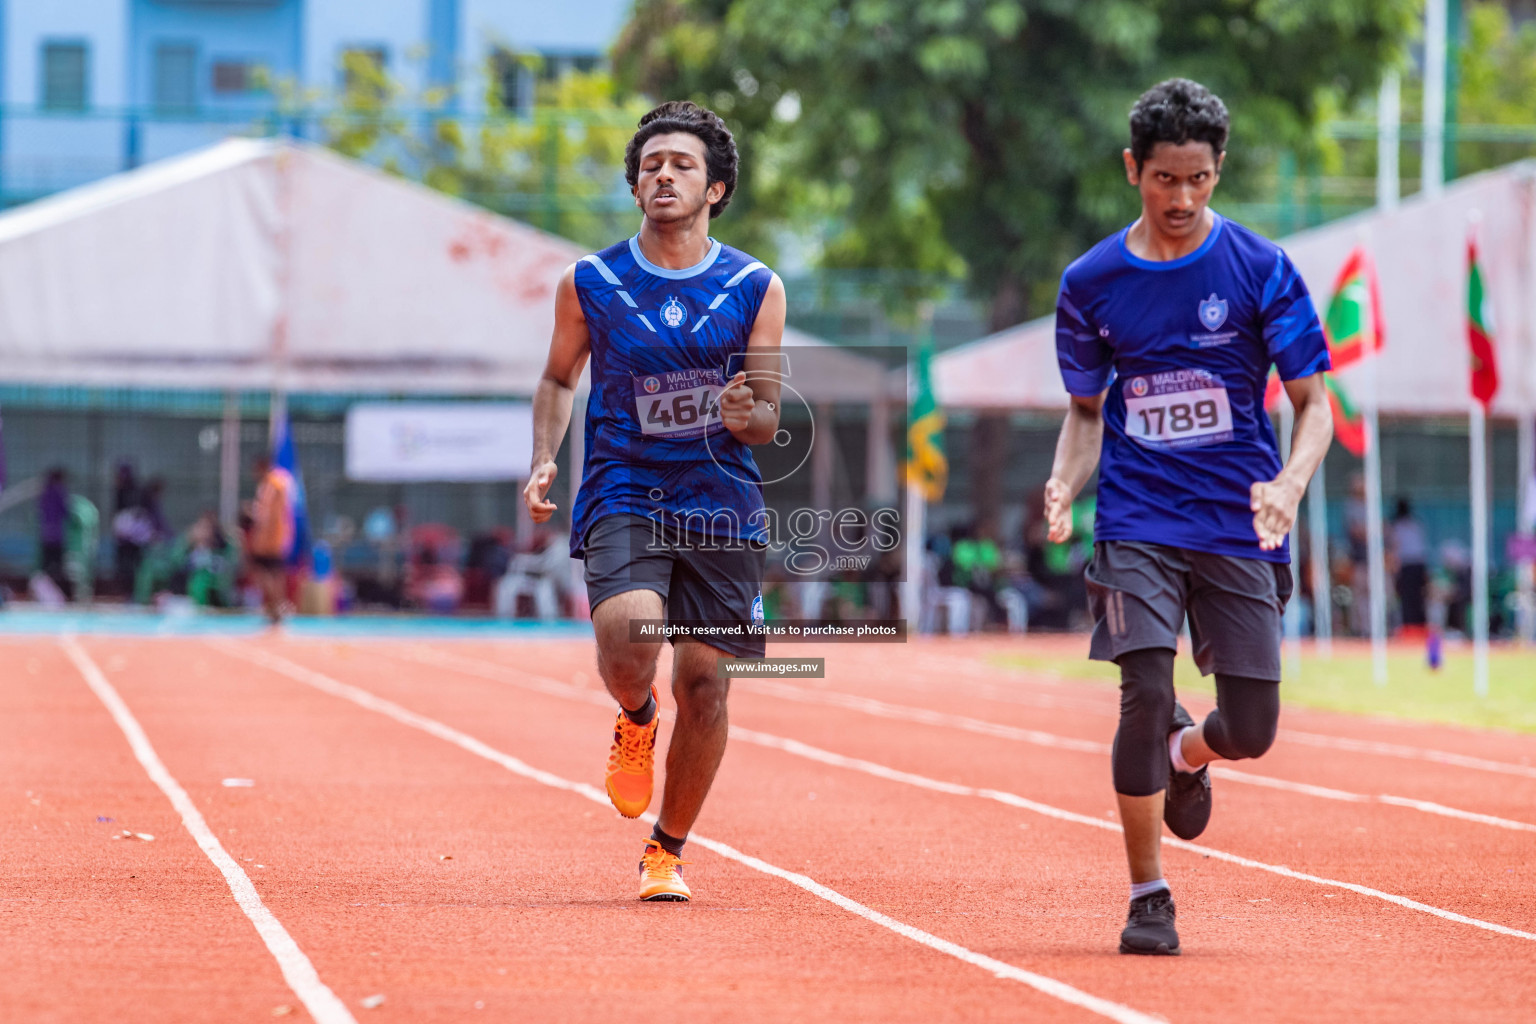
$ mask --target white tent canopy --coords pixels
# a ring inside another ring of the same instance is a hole
[[[1465,414],[1469,401],[1469,357],[1466,336],[1466,242],[1469,230],[1477,235],[1493,318],[1502,384],[1492,412],[1509,416],[1536,408],[1536,162],[1525,162],[1458,181],[1437,198],[1412,198],[1394,210],[1373,210],[1281,240],[1321,308],[1329,298],[1335,276],[1353,247],[1363,243],[1376,261],[1381,288],[1387,346],[1377,363],[1379,408],[1382,413],[1417,415]],[[1067,399],[1055,358],[1054,317],[1044,317],[944,353],[933,361],[934,385],[939,403],[951,408],[1064,409]],[[1363,378],[1367,368],[1358,364],[1340,375],[1359,404],[1368,405],[1372,395]]]
[[[573,243],[312,146],[285,141],[234,139],[0,214],[0,378],[9,382],[130,387],[531,396],[543,367],[553,324],[553,296],[560,274],[585,251]],[[870,401],[884,376],[876,364],[790,329],[783,344],[820,347],[813,376],[791,378],[810,401]]]

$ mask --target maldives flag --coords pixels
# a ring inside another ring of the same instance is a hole
[[[1364,246],[1358,246],[1349,256],[1337,275],[1324,321],[1324,329],[1328,340],[1333,370],[1340,370],[1380,351],[1384,343],[1384,330],[1379,287],[1373,262]]]
[[[1471,363],[1471,393],[1487,409],[1498,389],[1499,381],[1496,353],[1493,342],[1493,329],[1491,312],[1484,287],[1475,240],[1468,240],[1468,263],[1467,324]]]
[[[1333,417],[1335,438],[1357,457],[1362,457],[1368,448],[1368,435],[1363,415],[1353,402],[1341,381],[1335,376],[1325,374],[1324,381]],[[1265,410],[1272,413],[1276,409],[1284,387],[1277,374],[1272,373],[1267,383],[1265,398]]]

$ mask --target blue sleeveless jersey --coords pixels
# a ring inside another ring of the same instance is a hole
[[[1087,397],[1107,392],[1094,539],[1155,543],[1224,555],[1288,563],[1289,547],[1260,551],[1249,503],[1252,483],[1274,479],[1282,467],[1272,426],[1262,402],[1271,365],[1286,382],[1330,369],[1329,349],[1305,284],[1283,249],[1236,223],[1216,215],[1212,230],[1198,250],[1167,263],[1136,258],[1125,245],[1127,228],[1106,239],[1068,267],[1062,278],[1056,316],[1058,362],[1067,391]]]
[[[693,267],[674,271],[653,265],[642,254],[636,237],[584,258],[576,263],[575,284],[590,336],[591,392],[587,408],[583,478],[572,513],[571,552],[580,558],[588,529],[602,516],[618,513],[664,518],[670,523],[707,523],[715,538],[766,540],[761,475],[750,450],[723,427],[717,400],[725,382],[738,371],[772,272],[753,257],[713,240],[705,259]]]

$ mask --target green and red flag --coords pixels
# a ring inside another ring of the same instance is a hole
[[[1373,262],[1364,246],[1358,246],[1351,253],[1337,275],[1324,320],[1324,328],[1328,341],[1333,370],[1340,370],[1380,351],[1385,343],[1379,286]]]
[[[1368,448],[1368,433],[1363,415],[1354,404],[1340,380],[1332,375],[1326,377],[1325,383],[1333,416],[1335,438],[1357,457],[1363,456]]]
[[[1338,371],[1379,352],[1384,347],[1384,331],[1379,286],[1374,265],[1366,249],[1360,245],[1352,251],[1336,277],[1323,323],[1333,370]],[[1357,456],[1363,456],[1368,446],[1368,438],[1363,415],[1340,380],[1330,373],[1325,379],[1334,422],[1336,439]],[[1283,387],[1277,375],[1271,374],[1265,396],[1265,408],[1272,411],[1278,402]]]
[[[1485,289],[1475,240],[1468,239],[1467,333],[1471,359],[1471,394],[1487,409],[1499,387],[1499,379],[1496,352],[1493,341],[1493,329],[1491,311]]]

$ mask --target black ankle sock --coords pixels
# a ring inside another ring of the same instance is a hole
[[[657,714],[658,706],[654,694],[647,696],[647,703],[637,710],[621,709],[626,717],[634,724],[643,726],[649,724]]]
[[[651,839],[655,841],[665,850],[675,856],[680,856],[687,837],[677,838],[669,835],[660,829],[659,824],[653,828]]]

